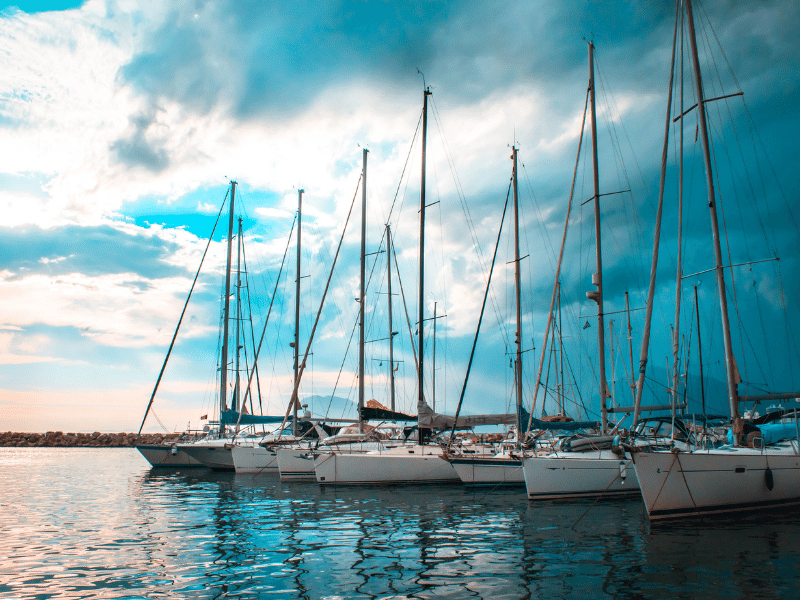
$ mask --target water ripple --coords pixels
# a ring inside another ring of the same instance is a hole
[[[182,473],[151,470],[137,452],[129,449],[0,449],[0,596],[14,598],[284,598],[288,599],[513,598],[793,598],[800,550],[794,542],[800,532],[800,513],[660,525],[648,525],[639,499],[604,502],[529,503],[521,491],[472,491],[456,486],[420,488],[321,488],[315,484],[283,484],[271,476],[241,476],[198,469]],[[588,513],[573,530],[572,526],[588,508]]]

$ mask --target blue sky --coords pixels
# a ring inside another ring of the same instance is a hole
[[[416,319],[419,139],[412,145],[421,107],[423,74],[434,95],[429,132],[428,201],[427,239],[426,310],[448,315],[437,327],[436,407],[455,410],[485,282],[481,264],[490,257],[510,176],[510,144],[520,147],[524,318],[526,399],[534,381],[575,155],[588,75],[586,40],[594,39],[597,49],[600,172],[603,191],[633,191],[602,198],[606,312],[621,310],[627,289],[634,309],[644,306],[653,234],[674,6],[663,2],[412,2],[145,3],[90,0],[83,3],[16,3],[3,6],[0,43],[7,57],[0,69],[0,201],[5,219],[0,231],[0,428],[16,430],[136,430],[230,179],[238,180],[257,329],[262,324],[296,208],[297,188],[304,187],[302,340],[307,339],[361,167],[361,149],[369,147],[368,252],[377,251],[394,198],[391,220],[412,328]],[[727,254],[733,264],[778,257],[782,260],[736,268],[735,347],[748,392],[798,390],[798,200],[793,147],[800,130],[795,3],[706,1],[696,7],[707,96],[744,91],[745,95],[710,107]],[[200,425],[199,416],[213,409],[220,285],[225,250],[219,228],[155,408],[168,430]],[[594,307],[585,300],[593,269],[593,214],[589,203],[573,213],[562,279],[564,346],[573,373],[568,410],[597,414],[596,323],[584,326]],[[301,395],[354,397],[356,355],[350,338],[357,313],[358,217],[350,224]],[[510,231],[506,223],[498,259],[499,268],[464,409],[472,413],[505,411],[513,392],[507,352],[514,337]],[[270,412],[283,412],[290,390],[295,257],[292,242],[268,333],[260,384]],[[663,402],[675,292],[675,176],[673,142],[651,357],[650,400]],[[691,115],[686,120],[686,274],[711,268],[702,168]],[[685,280],[700,285],[704,361],[710,383],[724,379],[713,278],[707,274]],[[414,372],[407,326],[399,329],[400,297],[395,297],[400,408],[413,410]],[[378,262],[368,296],[368,337],[386,337],[385,264]],[[369,396],[387,404],[385,344],[369,343]],[[698,408],[696,335],[685,328],[690,408]],[[625,336],[613,349],[618,394],[629,394],[624,371],[631,371]],[[591,197],[591,171],[585,144],[576,187],[577,202]],[[634,360],[638,360],[643,311],[632,312]],[[681,329],[693,317],[688,289]],[[719,389],[708,406],[725,410]],[[614,315],[615,336],[622,331],[624,315]]]

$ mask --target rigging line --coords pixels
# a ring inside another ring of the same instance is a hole
[[[641,180],[642,184],[646,185],[642,171],[635,154],[629,136],[622,120],[618,105],[611,89],[605,83],[606,79],[604,70],[602,65],[602,61],[598,57],[596,50],[595,51],[594,58],[601,84],[603,95],[605,98],[607,92],[611,97],[611,103],[606,97],[606,103],[609,109],[612,105],[618,116],[623,133],[630,149]],[[619,142],[619,137],[616,130],[613,119],[609,119],[614,130],[614,136],[617,140],[620,157],[622,156],[621,151],[622,146]],[[627,174],[627,170],[624,165],[624,161],[622,161],[626,181],[629,182],[629,178]]]
[[[741,86],[731,65],[726,55],[723,47],[718,37],[710,19],[702,3],[698,1],[698,5],[703,15],[705,21],[703,29],[706,39],[708,34],[704,32],[706,24],[711,31],[716,41],[724,60],[728,67],[730,73],[733,78],[735,84],[738,91],[742,91]]]
[[[569,353],[564,353],[564,359],[572,381],[571,386],[574,390],[578,398],[577,401],[574,397],[570,399],[577,409],[580,417],[580,407],[578,407],[578,401],[579,401],[588,420],[589,412],[586,407],[579,387],[577,381],[573,367],[569,358]]]
[[[744,156],[736,125],[730,110],[730,105],[726,100],[725,104],[728,114],[729,120],[742,162],[742,170],[744,171],[747,184],[750,190],[751,199],[757,215],[764,239],[770,244],[769,237],[759,210],[756,196]],[[709,55],[720,83],[720,89],[724,92],[724,86],[722,86],[720,73],[714,56],[711,50],[711,45],[706,32],[704,30],[704,37],[708,50]],[[715,103],[714,110],[719,121],[719,131],[721,139],[725,139],[725,129],[719,106]],[[727,148],[727,145],[722,145],[728,160],[731,176],[735,178],[738,170],[733,168],[733,162]],[[741,204],[738,194],[739,185],[733,185],[734,193],[737,200],[737,206],[739,206],[739,215],[741,221],[744,212],[741,208]],[[745,236],[744,240],[747,248],[747,237]],[[771,243],[775,244],[774,238]]]
[[[791,355],[791,349],[790,334],[790,328],[789,317],[786,304],[782,279],[782,272],[779,263],[777,267],[779,280],[779,290],[784,316],[785,330],[787,338],[787,356]],[[791,380],[791,389],[795,389],[794,376],[794,369],[789,369]],[[796,342],[795,344],[795,353],[800,361],[800,354],[797,349]]]
[[[254,332],[252,318],[252,309],[249,279],[250,274],[247,268],[247,262],[245,249],[245,245],[242,243],[242,254],[244,266],[246,293],[248,305],[248,309],[251,333],[251,338],[252,348],[255,348]],[[256,380],[259,406],[262,416],[263,414],[263,410],[262,397],[260,385],[260,379],[256,362],[253,363],[253,368],[256,372],[255,376]],[[251,414],[252,412],[252,396],[251,398]]]
[[[789,203],[785,192],[781,184],[774,166],[764,143],[747,106],[746,100],[742,96],[742,100],[747,118],[750,125],[751,138],[753,141],[754,153],[755,151],[755,139],[757,138],[774,178],[775,182],[796,230],[798,229],[798,223],[794,215],[792,208]],[[756,133],[753,139],[753,133]]]
[[[150,411],[156,394],[178,335],[185,313],[192,295],[204,261],[212,240],[221,215],[228,198],[228,191],[226,194],[216,220],[202,257],[196,274],[193,281],[182,311],[163,364],[147,406],[143,419],[136,437],[140,435],[147,417]]]
[[[765,224],[758,206],[756,193],[748,170],[737,128],[731,112],[730,104],[727,100],[724,104],[729,116],[730,122],[739,152],[747,182],[756,212],[759,218],[759,224],[766,241],[769,237]],[[763,178],[760,178],[762,185],[762,191],[767,211],[768,220],[771,217],[769,209],[769,205],[766,201],[766,191],[763,185]],[[720,128],[723,129],[722,119],[720,115]],[[776,246],[776,241],[773,236],[772,244]],[[716,61],[714,61],[715,66],[716,68]],[[719,107],[717,111],[719,114]],[[734,173],[732,168],[732,175]]]
[[[620,111],[611,88],[605,84],[606,79],[602,65],[598,65],[598,70],[603,96],[609,108],[613,107],[616,113],[625,138],[627,142],[642,184],[645,185],[643,174],[632,145]],[[608,118],[607,123],[613,130],[613,135],[612,139],[616,140],[616,147],[625,181],[629,190],[633,189],[622,152],[622,147],[614,118]],[[640,254],[643,254],[646,246],[644,229],[633,194],[631,194],[631,206],[636,226],[637,240]],[[644,278],[643,265],[639,264],[640,285]],[[646,194],[644,199],[649,200],[650,209],[654,209],[652,201]],[[627,206],[623,200],[622,205],[627,217]],[[635,262],[632,270],[635,274],[636,268]],[[611,98],[611,103],[608,102],[607,93]],[[617,167],[619,177],[619,164]]]
[[[531,415],[534,414],[539,383],[540,382],[551,322],[553,318],[553,314],[557,290],[561,272],[561,266],[572,207],[572,203],[582,147],[582,142],[585,128],[587,111],[589,98],[589,91],[587,88],[581,131],[579,138],[579,142],[571,186],[565,220],[564,229],[554,283],[548,315],[548,321],[545,329],[544,340],[541,349],[541,354],[540,361],[534,386],[534,393],[532,397]],[[532,424],[532,416],[529,420],[526,431],[529,431]]]
[[[281,425],[281,432],[282,432],[293,406],[296,405],[300,408],[297,394],[302,375],[306,367],[306,363],[321,314],[334,272],[335,267],[349,222],[362,180],[363,174],[360,174],[358,181],[344,227],[340,238],[320,304],[312,330],[308,341],[303,360],[300,366],[296,380],[293,387],[292,396]]]
[[[719,174],[719,169],[716,156],[716,149],[711,130],[708,135],[711,157],[714,164],[714,171],[713,175],[716,177],[717,191],[717,196],[716,201],[722,216],[722,228],[724,233],[726,250],[728,258],[728,264],[732,264],[731,245],[728,232],[725,207],[722,201],[722,195],[721,184]],[[734,309],[736,316],[739,331],[741,356],[745,374],[745,379],[747,379],[747,363],[744,350],[744,342],[743,325],[739,308],[735,274],[731,268],[730,278],[732,286]]]
[[[757,311],[759,319],[764,346],[765,349],[770,347],[767,337],[767,332],[764,323],[763,313],[761,307],[761,302],[760,295],[758,292],[758,288],[757,283],[754,278],[753,283],[753,289],[757,307]],[[772,381],[771,381],[773,389],[775,389],[775,385],[774,370],[771,370],[772,377]],[[765,381],[767,380],[766,373],[762,372],[762,377]],[[754,349],[751,343],[751,350],[755,351]]]
[[[372,265],[369,276],[365,285],[365,293],[364,297],[367,298],[367,292],[377,265],[383,243],[385,239],[385,228],[379,243],[379,250],[374,253],[373,265]],[[374,320],[376,316],[373,310],[370,315],[369,327],[368,328],[368,333],[371,333]],[[345,353],[345,361],[347,356],[347,352],[350,346],[350,343],[348,343],[348,349]],[[359,317],[357,315],[356,320],[356,324],[354,327],[358,325],[358,321]],[[331,402],[332,404],[333,395],[331,398]],[[352,333],[351,335],[351,341],[352,339]],[[327,412],[326,417],[327,419]],[[344,360],[343,363],[344,366]],[[330,409],[330,403],[329,406]]]
[[[643,383],[650,352],[650,335],[652,320],[652,311],[654,300],[662,221],[663,201],[665,186],[667,162],[669,150],[668,137],[670,133],[675,70],[676,66],[678,20],[682,5],[680,0],[676,1],[675,21],[672,44],[669,83],[667,98],[666,117],[659,181],[658,204],[655,223],[653,248],[647,299],[647,306],[639,362],[639,373],[636,384],[636,390],[634,401],[633,426],[638,424],[643,388]]]
[[[694,329],[695,307],[693,302],[687,303],[682,301],[682,305],[684,308],[684,323],[688,324],[689,332],[689,341],[684,343],[685,353],[685,360],[682,360],[684,372],[683,380],[684,378],[684,399],[683,404],[688,407],[686,401],[686,397],[688,389],[689,379],[689,365],[690,351],[692,343],[692,338]],[[688,318],[685,311],[687,304],[691,305],[691,312]],[[682,288],[682,294],[686,294],[686,290]],[[685,337],[683,335],[681,339],[685,341]],[[678,393],[676,388],[676,398]]]
[[[332,404],[341,376],[342,375],[352,341],[355,334],[356,327],[358,326],[358,319],[357,317],[351,331],[347,346],[345,350],[344,357],[335,381],[329,402],[325,414],[325,419],[329,419],[329,414]]]
[[[438,112],[435,101],[432,100],[433,113],[436,124],[440,134],[445,151],[445,156],[451,171],[459,200],[466,219],[467,225],[476,248],[476,252],[479,264],[486,278],[486,267],[482,249],[479,241],[477,237],[477,232],[468,207],[466,203],[466,197],[455,167],[452,157]]]
[[[547,232],[545,221],[532,187],[531,181],[528,175],[524,162],[520,161],[523,169],[524,179],[539,211],[537,223],[541,232],[541,238],[550,254],[548,256],[552,268],[552,262],[555,257],[555,249]],[[533,261],[528,261],[528,274],[527,278],[528,296],[531,303],[535,297],[534,293],[533,278]],[[533,247],[528,237],[527,223],[527,219],[523,219],[523,226],[525,245],[527,249]],[[525,380],[530,381],[530,373],[526,369],[523,375]],[[524,217],[524,203],[521,203],[522,212]],[[533,334],[534,325],[532,321],[531,329]],[[530,335],[533,341],[534,335]],[[532,312],[529,308],[529,313]]]
[[[547,398],[547,393],[551,388],[549,385],[549,378],[551,366],[553,359],[554,349],[554,345],[551,343],[548,353],[547,369],[545,377],[544,392],[542,400],[542,414],[545,415],[545,409]],[[557,400],[555,404],[558,404]]]
[[[509,196],[507,196],[502,215],[493,257],[488,277],[486,290],[484,297],[476,331],[474,338],[465,376],[465,377],[456,411],[450,438],[450,444],[455,437],[455,430],[462,406],[470,373],[476,347],[481,326],[491,283],[491,279],[501,239],[502,227],[508,206],[508,202]],[[516,439],[519,441],[519,431]]]
[[[533,191],[532,185],[524,162],[520,161],[524,175],[525,181],[527,184],[539,217],[537,221],[541,237],[541,242],[548,250],[547,256],[551,267],[554,267],[553,262],[555,258],[555,249],[548,235],[542,216],[543,212]],[[528,246],[532,246],[528,243],[527,228],[527,221],[523,219],[523,226],[524,238]]]
[[[221,367],[221,353],[223,333],[224,308],[221,301],[220,304],[218,318],[218,335],[216,351],[216,373],[215,378],[216,388],[219,389],[221,383],[220,379]],[[219,284],[221,289],[218,297],[223,298],[225,294],[224,289],[224,279]],[[211,414],[216,415],[219,403],[214,402],[212,406]]]
[[[495,291],[490,289],[490,298],[494,312],[495,319],[497,323],[503,342],[507,347],[510,343],[510,338],[508,334],[508,329],[512,326],[502,317],[503,311],[500,310],[500,304]],[[509,184],[507,190],[506,205],[510,197],[511,187],[513,182],[512,178],[509,178]],[[508,286],[504,286],[503,289],[506,295],[504,305],[507,307],[509,303],[508,300]],[[511,242],[508,240],[506,245],[510,246]]]
[[[620,181],[620,164],[622,177],[629,192],[632,188],[624,159],[612,109],[616,112],[618,118],[621,124],[622,119],[613,97],[613,93],[606,87],[602,70],[598,67],[600,86],[607,110],[605,125],[611,139],[611,144],[618,161],[616,165],[618,184],[622,189],[622,181]],[[617,248],[631,272],[640,278],[638,283],[641,287],[644,278],[643,267],[640,263],[637,273],[637,263],[629,260],[633,257],[630,252],[625,252],[616,234],[616,230],[612,229],[611,234]],[[638,246],[638,255],[644,254],[644,231],[631,193],[631,205],[633,212],[634,229],[636,232],[635,241]],[[627,205],[623,198],[621,205],[626,221],[630,222]],[[611,94],[612,102],[608,101],[608,94]]]
[[[155,412],[153,409],[152,411],[151,411],[156,420],[165,432],[165,433],[169,433],[169,430],[164,424]]]
[[[295,224],[297,221],[296,216],[292,223],[283,257],[278,275],[276,279],[275,285],[262,332],[257,349],[255,349],[254,358],[254,367],[257,362],[263,342],[269,321],[270,316],[283,269],[290,244]],[[251,386],[253,377],[256,372],[255,368],[250,371],[245,392],[244,401],[242,402],[243,406],[250,394]],[[241,415],[241,410],[237,422],[237,431]]]
[[[769,244],[769,240],[765,230],[764,225],[756,200],[754,191],[746,167],[743,154],[741,152],[741,147],[734,123],[733,128],[737,143],[738,143],[743,165],[752,196],[753,204],[755,207],[765,240]],[[742,231],[746,230],[741,202],[739,199],[738,188],[740,187],[734,184],[733,189],[739,211],[739,218]],[[763,316],[760,310],[760,302],[757,289],[755,289],[757,307],[759,311],[759,316],[762,332],[766,340],[766,330],[764,327]],[[723,145],[723,149],[728,159],[729,167],[732,175],[736,175],[733,166],[730,154],[727,150],[727,146]],[[746,253],[749,257],[751,254],[749,247],[748,237],[745,235],[743,238]],[[734,296],[737,318],[740,318],[736,296]],[[744,340],[741,336],[742,346],[742,352],[743,360],[745,360],[744,349]],[[727,235],[727,228],[726,230],[726,241],[728,244],[728,253],[730,259],[730,246]],[[760,364],[757,363],[762,376],[767,379]],[[744,327],[744,323],[740,319],[739,323],[740,333]],[[723,130],[721,115],[717,114],[720,121],[720,129]],[[733,274],[730,275],[734,284],[734,294],[735,292],[735,282],[733,278]],[[733,121],[729,106],[728,113],[731,118],[731,122]],[[745,361],[745,373],[748,364]],[[723,213],[723,223],[725,223],[724,218],[724,210]],[[715,161],[716,166],[716,156],[714,156]],[[719,183],[719,175],[717,177]]]
[[[391,220],[391,216],[402,184],[404,175],[408,165],[414,145],[422,120],[422,113],[421,111],[416,128],[412,139],[404,166],[398,184],[389,212],[386,218],[387,223]],[[401,206],[399,210],[402,208],[402,201]]]
[[[441,203],[437,205],[439,220],[439,228],[440,246],[439,244],[441,267],[441,272],[442,283],[441,292],[444,297],[445,315],[447,312],[447,307],[450,306],[448,292],[450,285],[447,280],[448,272],[452,272],[451,269],[445,269],[444,244],[444,238],[443,233]],[[438,190],[438,178],[437,180],[437,192]]]
[[[401,297],[407,324],[407,328],[409,335],[416,373],[419,374],[419,369],[415,343],[407,307],[405,295],[399,268],[397,268],[396,273],[401,293]],[[397,267],[396,245],[392,242],[391,246],[392,252],[395,262],[395,266]]]
[[[434,118],[441,136],[442,143],[445,150],[445,155],[453,177],[459,199],[465,203],[466,197],[459,177],[458,176],[446,136],[444,132],[443,125],[439,116],[435,100],[434,100],[432,95],[431,100],[433,107]],[[470,217],[470,224],[471,222],[471,215]]]
[[[283,321],[281,318],[278,322],[278,328],[274,338],[274,346],[271,350],[272,368],[272,376],[270,386],[269,399],[271,403],[274,388],[277,388],[277,392],[280,397],[284,396],[280,383],[280,379],[277,376],[278,349],[280,347],[284,347],[284,342],[281,334]],[[281,310],[285,308],[285,303],[283,299],[287,297],[288,277],[288,271],[282,285],[282,292],[278,304]],[[291,370],[291,367],[286,361],[285,353],[282,353],[283,363],[283,367],[284,371]],[[294,217],[296,220],[296,212]],[[276,281],[280,281],[279,277]]]
[[[755,348],[746,329],[740,321],[739,327],[741,338],[740,342],[741,342],[743,358],[744,359],[745,340],[753,352],[755,361],[761,376],[762,380],[766,382],[768,378],[767,377],[759,359],[759,355],[755,350]],[[745,372],[744,382],[748,382],[749,378]],[[740,319],[739,314],[737,310],[737,319]]]

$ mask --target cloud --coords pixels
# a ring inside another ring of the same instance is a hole
[[[419,135],[411,148],[422,104],[420,69],[434,93],[428,117],[428,202],[440,202],[428,211],[426,301],[449,315],[441,330],[451,337],[454,363],[465,357],[482,299],[485,273],[475,252],[480,243],[485,264],[492,252],[510,175],[509,144],[522,148],[522,216],[524,335],[540,341],[573,166],[588,75],[585,38],[595,40],[597,58],[600,176],[603,192],[633,188],[633,194],[602,198],[606,300],[617,310],[628,288],[634,305],[644,296],[650,253],[674,6],[659,2],[579,3],[438,2],[407,4],[350,1],[262,4],[232,2],[155,4],[91,0],[78,11],[3,15],[0,42],[8,57],[0,74],[0,204],[5,218],[0,237],[0,294],[16,344],[3,357],[59,357],[49,364],[58,374],[68,352],[84,357],[89,349],[111,366],[157,368],[211,229],[206,215],[216,213],[229,179],[240,181],[238,203],[255,221],[246,231],[249,266],[271,292],[300,187],[304,188],[302,307],[305,321],[312,321],[360,174],[362,148],[368,148],[368,252],[377,251],[385,222],[391,221],[410,313],[415,314],[419,191]],[[715,128],[715,161],[736,183],[720,188],[733,262],[778,255],[788,307],[798,304],[797,262],[788,260],[798,236],[791,217],[798,189],[788,157],[799,134],[797,36],[792,35],[800,7],[791,3],[718,1],[697,8],[704,44],[719,38],[726,51],[710,71],[722,75],[709,89],[737,89],[726,69],[730,61],[785,189],[747,176],[722,150],[723,142],[756,141],[749,131]],[[360,226],[357,206],[347,233],[318,334],[314,365],[327,386],[340,364],[355,316]],[[576,186],[576,201],[562,279],[565,320],[592,312],[584,296],[593,267],[593,213],[577,206],[592,194],[588,136]],[[504,235],[485,334],[485,389],[497,380],[513,312],[509,238]],[[190,352],[200,353],[199,339],[215,341],[219,288],[225,250],[220,228],[212,245],[188,327]],[[696,161],[688,171],[687,186],[699,200],[686,208],[686,269],[707,268],[708,211],[702,196],[702,166]],[[675,212],[666,218],[659,281],[659,331],[667,331],[674,311],[674,261]],[[753,275],[763,308],[777,315],[783,299],[765,270]],[[280,287],[273,317],[276,327],[293,325],[292,285]],[[180,381],[192,381],[191,358],[179,357]],[[715,119],[728,109],[746,125],[749,117],[733,103],[720,105]],[[33,380],[49,375],[27,362],[19,367]],[[369,307],[375,319],[384,310],[381,298]],[[761,195],[779,201],[768,211]],[[213,369],[215,357],[203,355],[201,362]],[[283,273],[291,280],[292,258]],[[767,242],[752,241],[764,231]]]
[[[23,337],[16,333],[7,334],[5,333],[0,333],[0,365],[17,365],[38,362],[50,362],[59,360],[58,358],[36,355],[40,347],[50,341],[40,336],[33,336]],[[20,332],[25,331],[19,327],[2,327],[2,330],[12,330]]]
[[[155,117],[140,114],[131,118],[131,130],[126,137],[111,143],[110,148],[112,152],[120,162],[128,166],[136,166],[144,168],[153,173],[160,173],[169,167],[169,157],[158,139],[153,139],[155,133],[151,131],[156,123]]]
[[[256,214],[266,218],[273,218],[284,219],[292,217],[292,213],[288,211],[280,209],[267,207],[260,207],[256,209]]]

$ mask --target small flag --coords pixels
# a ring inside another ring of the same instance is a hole
[[[208,415],[207,414],[200,416],[200,420],[207,420]]]
[[[589,328],[591,326],[589,321],[586,321],[583,327],[583,329]]]

